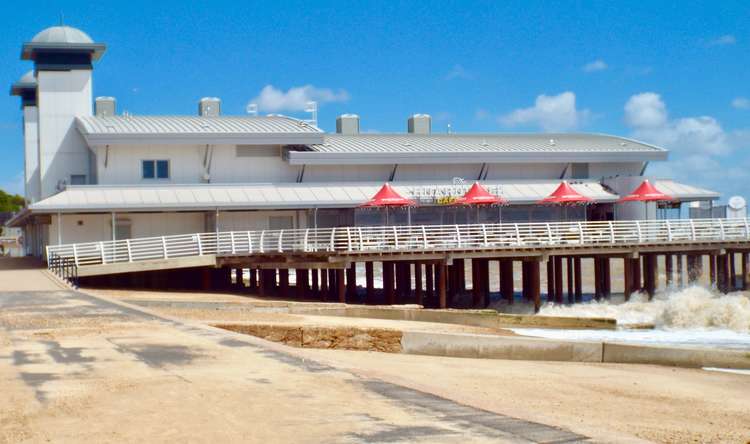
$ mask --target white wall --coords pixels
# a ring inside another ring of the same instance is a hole
[[[96,167],[99,184],[121,184],[190,183],[201,183],[206,167],[204,163],[206,152],[206,145],[119,145],[110,147],[107,165],[105,168],[106,147],[96,147]],[[235,145],[214,145],[211,161],[210,173],[211,183],[295,182],[300,167],[290,165],[282,159],[278,150],[276,156],[244,157],[237,157]],[[170,180],[142,179],[141,160],[170,160]],[[258,146],[262,149],[271,147],[265,146]]]
[[[393,165],[348,165],[344,166],[326,165],[306,165],[304,175],[303,182],[323,182],[346,181],[369,181],[384,182],[388,180],[393,169]]]
[[[39,167],[38,126],[38,108],[35,106],[23,106],[24,159],[25,197],[30,203],[40,200],[40,182]]]
[[[453,178],[458,177],[470,180],[477,180],[482,166],[481,164],[430,164],[428,165],[399,165],[395,173],[394,181],[420,180],[449,180]],[[340,168],[347,168],[345,166]]]
[[[488,164],[487,176],[487,180],[510,180],[517,179],[521,180],[532,179],[558,179],[565,169],[568,164],[560,163],[532,163],[528,164]],[[570,175],[570,167],[566,173]]]
[[[621,162],[619,163],[593,163],[589,164],[589,178],[596,178],[620,176],[639,176],[643,168],[643,162]]]
[[[306,213],[302,211],[286,210],[288,211],[251,211],[229,212],[221,212],[219,216],[219,229],[222,231],[235,231],[271,229],[269,222],[270,217],[275,216],[291,216],[293,221],[293,228],[306,228]],[[213,217],[211,217],[211,225],[213,228]]]
[[[38,87],[39,153],[38,158],[40,167],[41,199],[45,198],[55,193],[58,181],[63,180],[70,184],[70,176],[74,174],[83,174],[90,178],[89,165],[89,149],[74,124],[74,116],[86,116],[92,113],[91,70],[72,70],[70,71],[39,71],[37,75]]]

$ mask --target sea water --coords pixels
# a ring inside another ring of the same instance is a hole
[[[546,304],[540,310],[540,315],[580,317],[603,317],[616,319],[619,327],[615,330],[516,329],[517,334],[558,339],[590,340],[648,344],[711,347],[729,349],[750,350],[750,293],[737,292],[724,295],[699,286],[678,290],[669,290],[657,293],[651,301],[643,294],[633,295],[630,301],[624,302],[621,297],[572,305]],[[644,324],[652,324],[654,329],[634,329]]]

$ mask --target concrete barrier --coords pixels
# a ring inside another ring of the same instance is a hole
[[[585,362],[602,362],[602,344],[597,342],[576,342],[517,337],[508,337],[467,334],[440,334],[405,331],[401,339],[401,348],[403,353],[439,356],[520,360],[570,361]]]
[[[520,315],[499,313],[493,310],[441,310],[384,306],[377,307],[357,306],[333,307],[319,307],[290,305],[289,312],[296,314],[339,316],[380,319],[443,323],[492,328],[534,327],[539,328],[588,329],[607,329],[611,330],[616,328],[616,320],[608,318],[559,317],[535,315]]]
[[[671,366],[699,368],[704,367],[714,367],[740,369],[750,369],[750,352],[746,351],[724,350],[692,348],[682,348],[659,346],[647,346],[631,344],[613,343],[603,343],[603,362],[616,363],[651,364]]]

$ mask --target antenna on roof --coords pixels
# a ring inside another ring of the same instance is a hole
[[[246,108],[246,112],[251,115],[253,116],[257,116],[258,114],[258,105],[255,103],[249,103]]]
[[[311,119],[305,121],[313,126],[317,126],[317,102],[313,101],[308,101],[305,106],[305,107],[304,111],[307,112],[311,113]]]

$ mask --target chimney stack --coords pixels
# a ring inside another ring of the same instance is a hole
[[[100,117],[110,117],[116,115],[116,99],[113,97],[97,97],[95,100],[95,116]]]
[[[343,114],[338,116],[336,120],[336,131],[338,134],[349,135],[355,135],[360,133],[360,127],[359,116],[355,114]]]
[[[431,119],[430,115],[426,114],[414,114],[408,118],[407,127],[408,133],[412,134],[429,135],[431,132]]]
[[[219,117],[221,110],[221,99],[214,97],[203,97],[199,102],[198,112],[199,116],[204,117]]]

